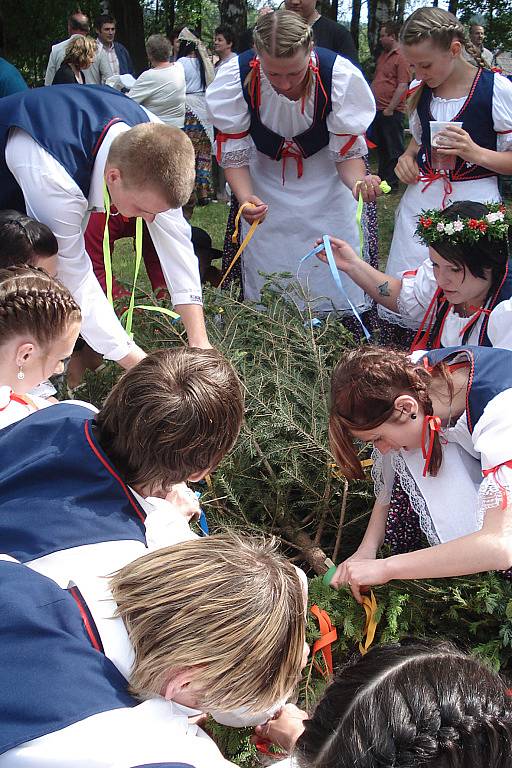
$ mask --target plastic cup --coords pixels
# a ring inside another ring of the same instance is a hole
[[[438,137],[439,133],[449,126],[462,127],[462,122],[440,121],[430,121],[431,155],[432,167],[437,170],[455,170],[457,155],[448,156],[439,154],[436,148],[441,148],[444,146],[442,142],[442,137]]]

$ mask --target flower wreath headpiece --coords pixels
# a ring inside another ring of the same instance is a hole
[[[419,218],[415,233],[426,245],[433,245],[440,240],[463,244],[473,244],[484,236],[490,239],[501,240],[507,236],[512,220],[512,214],[508,211],[503,203],[492,202],[485,204],[489,211],[482,219],[468,218],[458,218],[454,220],[446,220],[443,210],[433,209],[423,211]]]

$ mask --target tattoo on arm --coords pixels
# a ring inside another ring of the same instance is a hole
[[[391,294],[389,287],[389,283],[390,282],[386,281],[385,282],[377,286],[377,288],[379,295],[385,297],[389,297]]]

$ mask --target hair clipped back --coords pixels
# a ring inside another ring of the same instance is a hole
[[[58,242],[51,230],[45,225],[15,210],[2,210],[0,214],[0,268],[33,263],[37,257],[48,257],[55,256],[58,252]]]
[[[153,552],[121,569],[111,580],[112,592],[134,648],[135,660],[130,680],[133,692],[140,697],[161,694],[172,672],[197,665],[202,707],[229,710],[248,705],[255,712],[267,709],[289,693],[296,684],[300,675],[305,629],[305,608],[303,587],[295,569],[287,559],[275,552],[275,542],[230,533],[191,540]]]
[[[80,309],[68,289],[59,281],[51,277],[43,270],[28,266],[18,266],[0,269],[0,345],[12,338],[24,334],[32,336],[43,346],[49,345],[67,331],[71,323],[79,322],[81,318]]]
[[[95,420],[100,444],[127,484],[154,491],[168,491],[173,484],[184,481],[197,472],[204,472],[217,465],[234,444],[239,433],[243,418],[243,398],[240,383],[232,366],[216,349],[205,350],[186,347],[178,349],[164,350],[152,353],[123,375],[111,392]]]
[[[488,68],[475,45],[468,39],[463,25],[453,14],[438,7],[421,7],[412,13],[403,25],[400,37],[401,43],[406,46],[412,46],[429,39],[441,50],[448,50],[454,40],[458,40],[467,51],[478,63],[481,68]],[[416,107],[421,96],[423,85],[414,91],[408,102],[408,108],[411,113]]]
[[[394,404],[397,397],[402,394],[408,394],[415,398],[426,415],[432,415],[432,404],[429,394],[431,376],[421,365],[412,363],[406,352],[372,346],[358,348],[345,354],[334,369],[331,380],[331,401],[329,423],[329,437],[332,452],[341,471],[349,478],[363,478],[364,474],[354,446],[353,430],[362,431],[375,429],[388,420],[399,417]],[[436,476],[442,461],[442,450],[438,432],[433,437],[432,457],[429,470],[431,475]],[[432,376],[440,375],[450,384],[445,364],[438,364],[433,369]]]
[[[255,26],[253,33],[254,46],[258,54],[264,53],[277,58],[289,58],[302,50],[306,54],[311,50],[313,43],[313,33],[311,28],[300,15],[294,12],[282,9],[275,12],[266,14],[259,17]]]
[[[300,768],[510,768],[512,749],[512,717],[511,702],[505,685],[498,675],[474,657],[464,655],[448,644],[413,643],[415,644],[376,647],[355,663],[344,668],[327,690],[311,720],[305,721],[305,731],[297,742],[295,757]]]
[[[135,126],[117,136],[110,146],[107,162],[120,170],[124,184],[129,188],[138,190],[143,201],[144,190],[149,188],[158,192],[168,204],[169,208],[179,208],[186,204],[190,197],[195,183],[195,157],[192,142],[180,128],[157,123],[146,122]]]

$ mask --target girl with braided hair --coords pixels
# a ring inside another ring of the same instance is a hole
[[[451,202],[462,200],[499,202],[498,175],[512,173],[512,84],[502,75],[488,71],[475,48],[468,40],[462,24],[450,13],[440,8],[423,7],[414,11],[404,24],[400,37],[403,54],[415,69],[416,79],[411,85],[409,102],[411,142],[396,166],[396,175],[408,185],[397,210],[396,223],[386,271],[393,277],[398,277],[405,271],[418,268],[428,255],[427,247],[415,234],[417,219],[422,210],[443,208]],[[430,121],[459,122],[463,125],[448,126],[437,135],[441,147],[436,147],[437,155],[445,160],[455,158],[455,168],[451,170],[437,168],[432,156]],[[380,306],[379,315],[400,326],[400,316]],[[462,57],[465,50],[477,57],[481,67],[475,67]]]
[[[465,768],[510,768],[512,747],[512,706],[509,689],[503,679],[476,658],[462,653],[449,644],[410,641],[402,644],[374,647],[366,655],[350,661],[339,673],[327,689],[311,717],[293,705],[287,705],[279,717],[259,729],[269,740],[293,750],[292,765],[296,768]],[[286,761],[278,766],[291,765]]]
[[[364,477],[354,440],[374,443],[374,473],[376,500],[368,526],[358,550],[337,568],[331,585],[349,584],[356,599],[360,602],[362,586],[385,583],[390,580],[447,577],[492,570],[506,570],[512,565],[512,351],[490,347],[454,347],[419,353],[414,361],[403,352],[374,347],[352,350],[344,356],[335,369],[332,378],[329,428],[331,447],[340,470],[349,478]],[[384,559],[375,559],[384,538],[395,477],[408,498],[430,547],[393,555]],[[449,462],[444,455],[447,441],[450,445]]]
[[[15,266],[0,270],[0,429],[51,403],[44,399],[28,393],[51,376],[64,371],[64,362],[71,354],[80,329],[81,311],[69,291],[57,280],[38,268],[26,266]]]
[[[360,71],[349,61],[325,49],[313,47],[313,32],[303,18],[291,11],[281,10],[259,17],[254,32],[254,49],[226,62],[205,94],[212,121],[218,131],[216,139],[217,158],[240,205],[249,204],[243,211],[242,238],[254,220],[261,222],[242,257],[243,298],[257,302],[268,274],[279,273],[279,285],[283,293],[290,292],[299,305],[304,305],[304,291],[311,300],[315,312],[346,311],[350,306],[336,286],[326,265],[310,262],[303,264],[298,275],[303,291],[293,290],[283,272],[296,276],[307,243],[325,232],[335,233],[349,242],[356,250],[360,248],[356,209],[360,191],[365,202],[373,202],[380,193],[378,176],[367,175],[363,158],[368,153],[364,135],[375,114],[374,98]],[[344,287],[350,301],[362,312],[370,307],[367,297],[350,279],[343,279]]]

